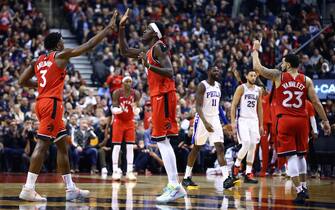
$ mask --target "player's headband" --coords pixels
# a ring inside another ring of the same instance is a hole
[[[127,76],[122,79],[122,83],[124,83],[128,80],[132,81],[132,78],[129,76]]]
[[[159,29],[157,25],[154,23],[150,23],[149,26],[151,26],[152,29],[156,32],[159,39],[163,38],[162,37],[162,34]]]

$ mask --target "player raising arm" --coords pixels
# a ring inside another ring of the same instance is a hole
[[[116,28],[115,24],[117,12],[115,11],[109,24],[101,31],[87,42],[73,49],[64,49],[64,42],[60,33],[51,33],[44,39],[44,46],[48,53],[39,57],[32,65],[25,69],[19,79],[19,84],[26,87],[38,87],[38,94],[36,105],[36,114],[40,123],[37,135],[37,144],[31,158],[31,162],[26,182],[21,192],[19,197],[24,200],[33,201],[47,201],[35,191],[35,183],[45,158],[45,154],[52,142],[56,143],[57,149],[57,163],[59,171],[62,175],[64,181],[66,185],[66,200],[73,200],[79,198],[88,196],[89,191],[78,189],[73,182],[71,177],[66,142],[69,137],[62,119],[63,115],[63,99],[64,79],[66,75],[66,67],[70,58],[78,56],[91,50],[98,44],[112,31]],[[37,77],[37,81],[31,80],[34,75]]]

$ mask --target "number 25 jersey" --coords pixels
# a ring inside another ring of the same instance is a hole
[[[243,93],[240,99],[240,103],[239,105],[237,117],[240,118],[254,119],[257,120],[258,118],[257,108],[258,104],[258,99],[260,96],[260,94],[261,88],[255,84],[253,88],[248,88],[246,83],[245,83],[243,84],[242,85],[243,89]]]
[[[63,100],[64,79],[66,75],[66,68],[62,69],[58,67],[55,61],[55,57],[56,53],[55,51],[51,52],[51,53],[39,56],[36,62],[35,61],[34,69],[38,84],[38,99],[43,98],[55,98],[61,101]]]
[[[281,76],[281,84],[276,90],[276,105],[277,103],[276,111],[276,115],[288,115],[300,117],[306,117],[307,114],[305,108],[305,101],[307,97],[306,79],[304,75],[302,74],[297,75],[294,79],[291,74],[287,72],[283,72]]]

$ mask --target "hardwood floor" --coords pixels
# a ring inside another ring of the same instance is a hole
[[[119,182],[112,182],[110,175],[107,179],[103,179],[99,176],[93,176],[85,174],[78,175],[74,175],[73,179],[80,188],[87,189],[91,191],[90,197],[80,202],[65,202],[65,194],[64,185],[60,176],[56,174],[43,174],[38,177],[37,191],[48,198],[48,203],[32,203],[19,200],[18,195],[25,180],[26,174],[18,173],[2,173],[0,176],[0,209],[7,209],[79,209],[335,209],[335,185],[334,180],[329,180],[309,179],[310,198],[304,206],[297,206],[293,205],[292,200],[295,196],[295,191],[290,180],[288,180],[283,177],[259,178],[259,183],[255,185],[242,183],[230,190],[223,190],[222,183],[222,177],[218,176],[207,177],[205,176],[196,176],[192,179],[200,186],[198,190],[188,190],[188,196],[165,205],[158,205],[155,200],[155,197],[160,194],[167,181],[166,176],[139,176],[137,183],[131,183],[123,181]]]

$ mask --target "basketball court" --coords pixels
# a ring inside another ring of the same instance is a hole
[[[27,202],[19,200],[18,195],[25,181],[26,174],[22,173],[2,173],[0,176],[0,208],[3,209],[335,209],[335,185],[334,180],[321,180],[317,179],[309,180],[311,197],[304,206],[294,206],[291,200],[295,198],[295,191],[292,186],[292,182],[284,177],[260,178],[258,185],[243,184],[230,190],[223,190],[222,183],[223,181],[221,176],[194,176],[193,179],[200,186],[198,190],[194,190],[188,191],[188,197],[165,205],[156,204],[155,197],[160,194],[167,181],[167,176],[138,176],[138,181],[132,183],[123,181],[119,182],[113,182],[110,176],[104,179],[99,176],[93,176],[86,174],[76,175],[72,176],[74,180],[80,188],[92,191],[90,197],[80,202],[66,202],[64,185],[60,177],[53,174],[41,174],[38,179],[37,190],[41,195],[45,195],[48,199],[48,203],[37,203]]]

